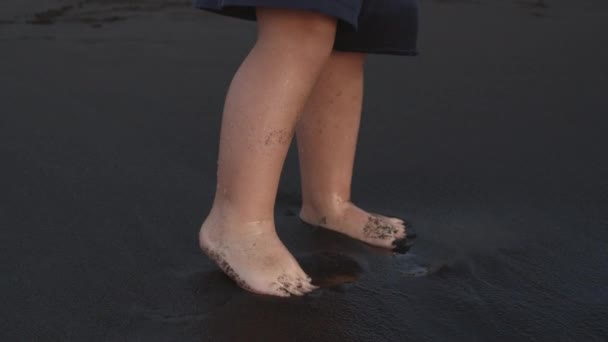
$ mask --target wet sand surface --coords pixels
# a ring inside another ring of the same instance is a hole
[[[608,46],[602,42],[607,30],[608,3],[597,1],[421,1],[420,57],[371,56],[367,62],[364,112],[354,176],[353,200],[365,209],[412,221],[419,236],[408,253],[395,255],[299,222],[299,188],[297,156],[293,145],[286,162],[277,198],[276,221],[280,236],[321,289],[303,298],[279,299],[250,294],[239,289],[197,249],[197,231],[210,205],[215,187],[216,155],[223,98],[231,77],[255,39],[255,24],[196,10],[186,1],[38,1],[36,5],[13,0],[0,4],[0,220],[2,224],[1,273],[1,341],[311,341],[550,340],[605,341],[608,337],[608,148],[606,105]]]

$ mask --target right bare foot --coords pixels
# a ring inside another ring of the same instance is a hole
[[[292,294],[300,296],[319,287],[311,285],[311,279],[301,268],[296,260],[279,239],[272,221],[239,222],[214,215],[212,211],[203,224],[199,233],[199,244],[204,253],[209,257],[232,279],[243,289],[255,293],[286,297]]]

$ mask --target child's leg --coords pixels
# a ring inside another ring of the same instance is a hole
[[[309,223],[335,230],[374,245],[390,248],[395,240],[405,238],[405,228],[402,220],[367,212],[357,207],[350,201],[351,185],[356,144],[362,108],[363,86],[364,54],[334,51],[324,68],[304,110],[296,129],[296,135],[301,169],[303,202],[300,218]]]
[[[331,53],[335,36],[336,20],[332,17],[310,12],[264,8],[257,9],[258,34],[257,42],[236,73],[228,91],[222,120],[217,179],[217,187],[213,207],[202,226],[199,236],[201,248],[231,277],[242,287],[253,292],[283,296],[300,295],[313,289],[309,278],[279,239],[275,231],[273,212],[280,173],[292,138],[296,121],[323,66]]]

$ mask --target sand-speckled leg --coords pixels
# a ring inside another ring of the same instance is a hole
[[[280,296],[301,295],[314,289],[309,278],[279,239],[275,230],[273,214],[280,173],[292,138],[297,119],[323,67],[331,53],[335,37],[336,19],[319,13],[271,8],[257,8],[258,38],[254,46],[234,76],[226,97],[221,127],[216,192],[213,205],[201,228],[199,239],[202,250],[229,276],[245,289],[252,292]]]
[[[363,83],[365,54],[359,53],[334,51],[322,72],[296,128],[296,134],[302,179],[303,206],[300,212],[300,218],[308,223],[337,231],[376,246],[394,248],[396,242],[406,237],[406,223],[401,219],[368,212],[358,207],[350,200],[354,159],[361,114],[363,94]]]

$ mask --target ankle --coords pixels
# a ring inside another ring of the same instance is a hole
[[[336,195],[331,196],[327,196],[323,198],[317,198],[313,200],[304,200],[302,206],[300,213],[300,217],[305,220],[312,221],[330,220],[341,217],[346,209],[350,204],[349,199],[344,199]]]
[[[265,210],[253,205],[246,206],[240,205],[227,201],[216,199],[213,204],[208,216],[225,223],[230,224],[246,224],[250,223],[254,224],[269,223],[274,223],[274,215],[272,210]]]

